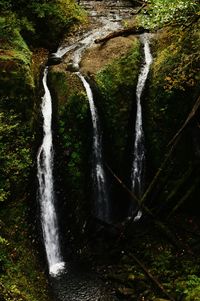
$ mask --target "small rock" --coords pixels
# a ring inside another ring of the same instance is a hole
[[[129,296],[134,294],[135,290],[134,292],[134,289],[128,288],[123,287],[125,288],[118,288],[118,292],[119,291],[121,295],[125,296]]]
[[[79,70],[78,66],[76,66],[72,63],[69,63],[66,68],[67,71],[74,72],[78,72]]]

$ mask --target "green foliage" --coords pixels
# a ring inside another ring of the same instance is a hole
[[[83,127],[88,115],[88,104],[84,93],[74,94],[70,95],[66,104],[62,106],[59,112],[59,133],[62,140],[62,146],[65,151],[63,151],[67,154],[68,160],[66,157],[66,161],[67,165],[66,168],[69,175],[70,181],[70,185],[75,193],[80,187],[80,183],[84,181],[83,178],[82,166],[83,162],[83,156],[85,156],[83,149],[83,139],[82,135],[83,133],[79,130]]]
[[[2,9],[0,16],[0,40],[5,43],[11,43],[17,32],[22,34],[28,42],[37,42],[39,44],[50,46],[57,43],[62,34],[72,25],[78,22],[81,22],[85,20],[85,14],[73,0],[66,0],[36,1],[22,1],[24,0],[16,1],[12,0],[8,1],[1,0],[0,5]]]
[[[42,39],[47,39],[47,36],[49,40],[61,38],[59,37],[68,30],[70,26],[74,25],[75,23],[84,21],[85,17],[83,12],[78,5],[77,6],[73,0],[59,0],[55,1],[40,3],[32,2],[29,6],[33,16],[30,16],[30,19],[34,22],[37,29],[37,34],[40,34]],[[42,27],[46,30],[40,32]]]
[[[127,240],[126,246],[123,247],[128,249],[127,255],[123,255],[117,267],[111,267],[111,273],[109,273],[108,278],[115,279],[117,288],[121,292],[130,292],[130,296],[128,300],[138,300],[141,296],[147,300],[165,300],[165,295],[158,289],[156,287],[138,263],[134,259],[131,255],[132,251],[136,257],[150,273],[158,281],[174,300],[195,301],[199,301],[200,284],[199,263],[199,259],[197,255],[199,250],[192,255],[185,250],[182,252],[170,244],[165,238],[160,236],[160,232],[157,232],[158,229],[148,225],[148,229],[145,229],[145,233],[140,231],[144,229],[139,228],[139,237],[140,243],[138,246],[138,237],[133,233],[135,225],[130,230],[131,235]],[[177,226],[176,230],[174,234],[182,241],[187,242],[191,239],[191,232],[186,232],[193,226],[183,219],[173,221],[172,230],[174,226]],[[183,230],[182,226],[179,222],[184,223],[184,229],[188,229],[184,233],[184,237],[179,237]],[[177,232],[180,226],[181,228],[181,233]],[[192,235],[193,239],[197,236]],[[197,238],[197,242],[199,242],[199,238]]]
[[[1,121],[0,126],[0,156],[1,160],[0,171],[0,200],[3,201],[17,193],[27,181],[32,162],[30,147],[31,136],[30,129],[28,130],[32,113],[29,114],[33,106],[32,100],[33,100],[29,93],[33,92],[34,82],[31,70],[31,53],[19,32],[19,28],[16,28],[11,31],[13,35],[3,44],[4,48],[1,52],[0,57],[1,74],[0,77],[0,106],[1,110],[0,117]]]
[[[22,121],[19,115],[16,115],[12,109],[8,112],[5,111],[0,114],[0,156],[1,160],[0,173],[0,182],[1,186],[0,195],[0,201],[6,200],[9,196],[13,195],[27,182],[32,162],[30,150],[30,140],[29,136],[27,132],[26,125],[23,125]]]
[[[30,231],[26,222],[27,218],[26,214],[28,189],[27,188],[33,168],[33,129],[31,125],[35,98],[35,83],[32,70],[32,54],[27,44],[35,45],[52,47],[58,44],[62,33],[69,29],[70,26],[84,19],[84,15],[75,1],[71,0],[39,1],[35,0],[31,1],[23,0],[0,0],[0,67],[1,71],[0,78],[0,189],[0,230],[1,234],[0,239],[0,298],[4,301],[29,301],[48,300],[48,294],[46,290],[45,276],[38,271],[38,265],[34,247],[30,242]],[[74,152],[72,158],[76,164],[81,160]]]
[[[199,65],[200,59],[200,55],[198,50],[200,46],[200,35],[198,31],[198,24],[196,24],[188,31],[183,31],[179,29],[175,29],[172,31],[167,31],[159,36],[161,41],[162,39],[162,43],[159,42],[159,51],[156,56],[154,63],[154,68],[153,70],[156,82],[160,87],[164,82],[164,89],[170,91],[177,89],[180,89],[184,91],[189,87],[196,87],[200,79],[200,70]]]
[[[196,275],[189,275],[185,277],[185,279],[178,278],[175,282],[176,292],[179,296],[180,295],[184,296],[184,301],[199,301],[200,291],[200,277]]]
[[[136,38],[133,42],[133,46],[131,51],[119,59],[114,60],[96,75],[96,82],[101,94],[101,101],[100,111],[102,115],[104,130],[105,148],[108,144],[109,146],[107,151],[111,160],[114,159],[116,165],[116,158],[118,158],[117,162],[121,165],[121,161],[127,141],[128,130],[124,129],[128,129],[129,115],[132,109],[132,105],[135,98],[135,92],[137,81],[141,57],[140,50],[140,42]]]
[[[91,152],[92,143],[90,135],[91,135],[92,128],[89,111],[89,104],[83,87],[77,75],[67,72],[60,67],[55,66],[50,70],[49,77],[49,85],[53,95],[54,95],[54,100],[58,106],[58,121],[57,119],[59,143],[57,156],[58,158],[58,171],[62,178],[63,179],[62,186],[67,196],[66,206],[70,207],[73,215],[68,217],[72,219],[72,228],[79,228],[75,230],[80,232],[80,229],[85,221],[85,216],[89,212],[88,207],[90,204],[88,198],[88,194],[92,190],[88,188],[88,183],[90,178],[89,173],[90,168],[88,165],[89,159]],[[66,210],[66,214],[68,214],[70,210]],[[78,244],[83,244],[79,240]]]
[[[173,1],[163,0],[149,0],[148,2],[147,11],[145,8],[144,14],[139,17],[139,22],[144,26],[152,29],[159,28],[165,25],[173,24],[186,26],[188,22],[191,22],[199,17],[200,10],[198,0],[177,0]]]
[[[27,205],[25,200],[19,199],[11,204],[7,204],[0,212],[0,231],[2,235],[0,238],[0,295],[3,301],[41,301],[48,300],[48,295],[46,282],[44,273],[37,269],[39,264],[35,253],[35,246],[31,243],[30,228],[27,222],[27,218],[28,218],[26,209]]]
[[[11,0],[0,0],[0,11],[4,12],[5,11],[11,8]]]
[[[0,106],[1,110],[0,117],[1,122],[0,125],[0,156],[1,160],[0,171],[0,181],[1,185],[0,194],[0,199],[1,201],[5,200],[16,193],[21,189],[21,193],[23,191],[22,187],[25,188],[25,183],[27,183],[28,177],[30,170],[32,162],[30,147],[31,136],[30,131],[27,126],[28,111],[26,111],[26,116],[25,118],[24,113],[27,107],[30,106],[30,97],[28,98],[23,97],[19,94],[19,99],[14,99],[8,96],[6,98],[0,97]],[[24,106],[22,100],[27,100]],[[1,92],[4,92],[3,87]],[[4,88],[7,88],[6,84]]]
[[[97,78],[97,82],[104,94],[113,93],[117,94],[116,93],[119,89],[120,91],[120,86],[124,85],[128,86],[132,85],[134,80],[137,75],[137,70],[138,64],[140,60],[139,46],[139,42],[136,40],[134,40],[132,49],[128,54],[121,58],[117,60],[115,60],[98,73]]]
[[[162,161],[163,157],[167,150],[166,146],[186,118],[192,108],[192,106],[197,97],[199,92],[200,70],[199,66],[200,58],[199,52],[200,42],[198,30],[198,22],[189,30],[183,30],[178,28],[168,29],[159,34],[152,44],[152,50],[154,53],[154,58],[151,71],[149,95],[148,100],[144,102],[145,112],[148,111],[148,115],[145,113],[146,131],[146,135],[149,151],[152,155],[153,161],[158,168]],[[180,162],[181,155],[177,161]],[[175,169],[178,171],[181,166]],[[184,164],[181,164],[183,169]]]
[[[20,32],[22,29],[27,31],[31,34],[35,33],[34,32],[34,28],[32,24],[26,17],[22,17],[19,19],[16,14],[10,11],[8,13],[0,15],[0,35],[1,47],[3,50],[10,49],[18,51],[23,51],[23,53],[24,57],[28,55],[30,55],[30,50],[29,50],[27,45],[21,35]]]
[[[32,2],[31,7],[38,18],[55,18],[54,22],[58,22],[58,24],[62,23],[65,27],[69,23],[76,20],[81,20],[84,15],[80,8],[76,5],[74,1],[70,0],[58,0],[56,1],[52,1],[48,3],[47,2],[41,3]]]

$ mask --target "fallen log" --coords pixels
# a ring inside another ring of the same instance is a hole
[[[105,163],[105,165],[111,174],[122,187],[129,195],[131,197],[132,201],[136,201],[139,206],[143,212],[144,212],[152,218],[154,223],[162,233],[164,233],[171,243],[177,248],[182,250],[184,248],[183,244],[179,241],[177,239],[171,231],[166,225],[156,218],[156,217],[149,208],[144,205],[135,195],[123,182],[113,171],[107,163]],[[131,225],[134,219],[134,217],[132,217],[128,222],[127,220],[126,226],[123,233],[121,233],[121,236],[124,236],[124,232],[128,229],[129,225]]]
[[[131,252],[131,253],[126,254],[131,258],[141,267],[144,272],[148,277],[161,292],[171,301],[175,301],[175,300],[168,292],[164,287],[158,280],[155,276],[153,276],[149,269],[147,269],[145,265]]]
[[[142,197],[140,201],[140,205],[144,203],[147,198],[147,197],[152,190],[152,189],[157,181],[161,173],[164,169],[170,158],[178,142],[181,135],[185,128],[193,117],[195,116],[200,106],[200,96],[199,96],[194,105],[192,109],[184,123],[168,144],[168,146],[171,146],[162,163],[160,167],[156,173],[154,177]]]
[[[104,43],[111,39],[116,37],[123,36],[125,37],[133,34],[135,35],[140,34],[142,34],[146,32],[149,32],[149,30],[142,27],[131,27],[133,28],[129,28],[123,29],[113,32],[102,38],[97,39],[96,38],[95,43],[99,44],[97,43]]]

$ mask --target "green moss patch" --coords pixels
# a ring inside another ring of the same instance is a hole
[[[105,147],[110,160],[121,165],[124,152],[127,143],[129,120],[131,117],[131,113],[135,98],[135,94],[140,65],[141,61],[140,44],[139,40],[135,39],[131,50],[125,55],[118,59],[113,60],[111,63],[98,72],[95,78],[100,93],[99,100],[99,106],[101,115],[103,122]]]
[[[38,254],[36,253],[34,244],[31,242],[30,227],[27,222],[27,206],[25,198],[8,205],[1,208],[0,217],[0,229],[1,233],[0,240],[0,294],[4,301],[42,301],[49,300],[48,295],[46,278],[39,266],[42,263],[39,263],[37,258]]]

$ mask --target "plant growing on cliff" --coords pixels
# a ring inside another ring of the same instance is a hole
[[[149,0],[146,8],[143,10],[143,14],[139,16],[139,22],[141,22],[143,26],[153,29],[162,27],[166,25],[177,25],[181,26],[182,25],[186,26],[186,25],[199,19],[200,11],[199,4],[197,0],[176,0],[172,1],[164,0]]]
[[[82,9],[78,6],[74,0],[57,0],[43,1],[45,0],[35,1],[32,0],[28,1],[21,0],[17,1],[11,0],[8,1],[0,0],[0,7],[1,11],[0,16],[0,40],[7,41],[12,40],[16,30],[21,33],[26,40],[32,43],[46,44],[48,46],[56,42],[64,32],[68,30],[70,26],[78,22],[81,22],[85,20],[85,14]],[[30,30],[32,34],[30,36]]]
[[[21,182],[24,186],[24,183],[27,179],[28,172],[31,166],[31,158],[28,140],[27,131],[26,127],[22,125],[19,117],[12,110],[9,112],[2,112],[0,115],[0,156],[1,160],[0,171],[0,182],[1,186],[0,195],[0,201],[5,201],[10,195],[15,193],[17,188]],[[18,178],[20,174],[20,179]]]

